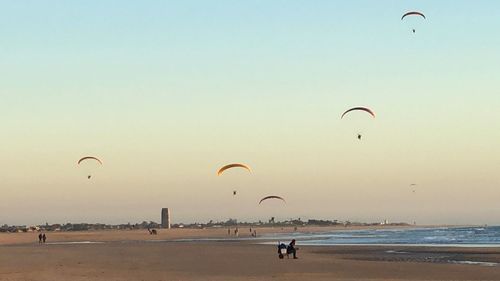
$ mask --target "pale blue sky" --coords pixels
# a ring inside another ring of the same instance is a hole
[[[288,207],[276,210],[277,217],[313,217],[361,220],[401,220],[425,223],[479,223],[499,224],[500,112],[500,52],[500,3],[493,1],[80,1],[0,1],[0,110],[2,119],[0,152],[4,158],[0,165],[0,223],[30,223],[77,221],[122,222],[159,219],[160,207],[171,207],[176,221],[237,218],[244,219],[266,219],[271,211],[255,205],[260,197],[271,193],[287,197]],[[105,163],[90,183],[75,163],[78,158],[87,154],[99,156]],[[230,162],[246,162],[254,168],[252,176],[236,173],[223,178],[214,177],[216,168]],[[342,122],[338,117],[347,107],[366,105],[378,112],[376,121],[356,115]],[[401,15],[410,9],[424,12],[428,19],[400,20]],[[407,185],[417,181],[421,190],[416,196],[408,193]],[[361,143],[354,138],[360,129],[365,136]],[[228,195],[237,188],[240,196],[235,200]]]

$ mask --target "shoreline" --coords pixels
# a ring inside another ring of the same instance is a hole
[[[412,226],[353,226],[349,227],[339,226],[314,226],[300,227],[295,231],[293,227],[268,227],[252,228],[252,230],[257,230],[258,236],[253,238],[250,232],[245,228],[240,228],[240,235],[237,237],[227,234],[227,228],[216,228],[194,229],[179,228],[175,229],[158,229],[158,235],[150,235],[145,229],[133,230],[110,230],[88,231],[60,232],[46,232],[49,244],[60,243],[72,244],[81,243],[97,243],[102,242],[106,243],[117,242],[123,243],[128,242],[237,242],[252,242],[252,244],[273,244],[276,239],[282,239],[284,240],[292,238],[301,239],[300,244],[310,246],[385,246],[446,247],[481,248],[500,247],[500,244],[434,244],[430,243],[422,244],[410,244],[348,243],[337,243],[333,244],[325,243],[307,243],[308,240],[315,239],[319,236],[337,232],[343,232],[371,230],[384,230],[388,231],[409,230],[438,229],[443,229],[469,227],[479,227],[477,226],[435,225]],[[25,232],[21,233],[0,233],[0,247],[5,246],[23,244],[38,244],[37,239],[38,232]],[[315,237],[309,237],[309,235],[318,235]]]

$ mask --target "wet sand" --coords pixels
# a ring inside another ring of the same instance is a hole
[[[462,260],[500,263],[500,248],[452,248],[377,246],[343,246],[335,247],[299,246],[299,260],[288,259],[278,260],[275,245],[259,245],[246,241],[198,242],[148,241],[149,238],[123,240],[124,235],[121,230],[103,233],[93,233],[91,237],[105,237],[108,242],[97,244],[51,244],[41,245],[31,242],[0,245],[0,280],[190,280],[500,280],[500,267],[475,265],[457,264],[451,262]],[[61,233],[62,237],[75,241],[79,238],[90,238],[83,233]],[[130,237],[138,237],[140,234],[134,231],[127,233]],[[179,238],[189,236],[184,232],[178,232]],[[199,234],[209,235],[203,232],[189,233],[195,236]],[[25,234],[15,234],[10,237],[24,235]],[[55,236],[49,233],[49,239]]]

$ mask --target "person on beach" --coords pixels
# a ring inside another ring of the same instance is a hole
[[[284,243],[278,242],[278,255],[279,259],[283,259],[284,258],[284,254],[286,251],[287,247]]]
[[[237,227],[234,231],[234,234],[237,238],[239,235],[239,231]]]
[[[47,238],[45,233],[43,233],[42,237],[43,243],[45,243]]]
[[[232,235],[231,234],[231,230],[232,229],[228,228],[228,236]]]
[[[287,248],[287,254],[293,254],[293,259],[298,259],[297,255],[296,257],[296,252],[298,249],[299,248],[295,248],[296,241],[294,238],[290,243]]]
[[[41,232],[38,236],[39,242],[40,245],[42,242],[42,234]]]

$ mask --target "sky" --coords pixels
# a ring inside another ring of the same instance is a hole
[[[121,223],[160,220],[161,207],[171,208],[173,222],[198,222],[236,218],[240,220],[315,218],[360,221],[403,221],[424,224],[500,224],[500,148],[500,51],[500,4],[495,1],[267,1],[0,1],[0,155],[0,224],[29,224],[79,222]],[[217,178],[216,171],[222,164],[244,162],[252,167],[252,174],[235,169]],[[358,111],[341,120],[341,113],[352,106],[368,106],[377,113],[375,120]],[[77,166],[78,158],[90,155],[100,157],[104,165]],[[280,195],[287,199],[286,205],[274,201],[258,206],[259,199],[267,195]],[[424,12],[426,20],[415,17],[400,20],[403,13],[414,10]],[[408,185],[417,183],[415,194]]]

